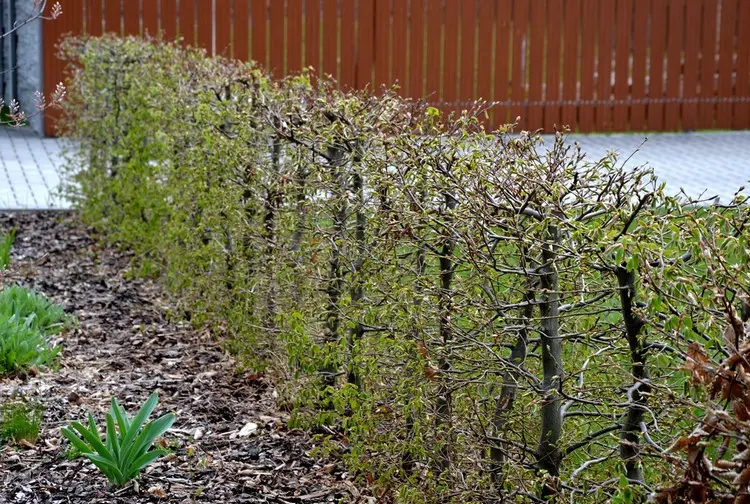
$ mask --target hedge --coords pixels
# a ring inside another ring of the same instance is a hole
[[[136,251],[135,270],[161,279],[174,295],[178,314],[223,336],[245,365],[274,375],[282,404],[293,411],[291,423],[321,433],[321,451],[338,455],[385,500],[404,502],[535,502],[550,498],[578,502],[635,502],[650,493],[668,503],[692,477],[705,492],[741,491],[730,475],[696,470],[695,457],[683,459],[698,443],[687,438],[699,415],[718,410],[742,418],[728,403],[718,403],[696,362],[724,367],[726,355],[742,355],[745,313],[740,304],[748,292],[747,206],[741,196],[724,207],[669,197],[648,167],[629,167],[612,156],[592,161],[561,132],[546,144],[536,132],[484,131],[482,107],[448,117],[422,102],[402,99],[392,90],[340,91],[334,82],[309,72],[274,82],[257,65],[207,57],[203,52],[156,40],[105,38],[69,39],[60,51],[72,63],[65,131],[82,145],[70,162],[67,192],[85,221],[118,246]],[[717,433],[699,441],[705,456],[725,459],[744,450],[742,445],[716,451],[726,438]],[[729,326],[737,338],[725,338]]]

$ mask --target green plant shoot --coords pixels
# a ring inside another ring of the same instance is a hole
[[[89,412],[87,427],[75,421],[68,427],[62,428],[62,433],[80,453],[88,458],[95,466],[101,470],[112,484],[120,486],[137,477],[144,468],[163,455],[167,454],[167,450],[159,449],[150,450],[154,441],[165,433],[175,421],[175,414],[168,413],[152,421],[146,422],[158,403],[158,395],[155,391],[140,409],[134,418],[130,419],[124,410],[113,396],[110,410],[106,416],[105,441],[101,441],[101,434],[92,416]]]

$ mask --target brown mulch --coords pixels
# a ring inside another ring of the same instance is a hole
[[[164,502],[280,503],[369,502],[342,467],[334,461],[315,459],[310,453],[312,442],[303,431],[286,429],[288,414],[276,408],[273,383],[260,375],[238,373],[233,359],[207,331],[168,321],[169,304],[157,282],[128,278],[128,255],[99,246],[69,213],[40,212],[0,214],[0,231],[19,228],[9,270],[0,274],[0,284],[19,283],[44,293],[76,317],[76,327],[60,337],[63,352],[59,368],[24,377],[0,378],[0,402],[22,397],[42,403],[45,409],[41,436],[34,446],[0,446],[0,503],[131,503]],[[152,418],[172,410],[178,419],[164,440],[173,453],[151,465],[134,484],[115,489],[86,459],[65,457],[68,444],[59,431],[72,420],[83,420],[91,410],[101,426],[112,396],[116,396],[131,416],[153,391],[159,391],[160,403]],[[238,432],[251,421],[259,428],[243,437]]]

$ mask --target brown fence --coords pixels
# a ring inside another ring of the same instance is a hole
[[[750,128],[750,0],[63,0],[64,17],[44,24],[45,84],[48,93],[62,77],[62,67],[54,57],[54,46],[63,33],[161,34],[170,40],[180,35],[187,43],[200,45],[213,53],[261,62],[278,77],[310,66],[337,78],[343,88],[360,88],[397,82],[405,96],[422,97],[447,111],[471,107],[478,98],[488,102],[488,121],[493,127],[519,118],[520,128],[550,130],[562,124],[584,132]]]

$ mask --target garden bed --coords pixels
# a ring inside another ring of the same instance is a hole
[[[340,465],[311,457],[312,441],[303,431],[286,429],[287,413],[276,409],[274,386],[267,378],[253,373],[238,373],[236,364],[207,330],[197,331],[186,325],[167,320],[170,307],[158,285],[145,280],[127,278],[129,256],[100,246],[68,213],[47,213],[0,214],[0,229],[19,228],[9,270],[0,273],[0,284],[19,283],[47,295],[77,319],[76,327],[61,336],[62,356],[58,370],[44,370],[21,377],[0,379],[0,402],[20,397],[39,402],[44,406],[44,420],[38,442],[27,446],[0,446],[0,502],[14,503],[215,502],[356,502],[362,497]],[[87,459],[65,457],[68,444],[60,434],[60,428],[93,412],[100,425],[114,395],[131,415],[154,390],[161,395],[155,415],[173,411],[178,419],[164,440],[171,454],[149,466],[136,483],[115,489]],[[252,422],[258,428],[244,437],[238,432]]]

